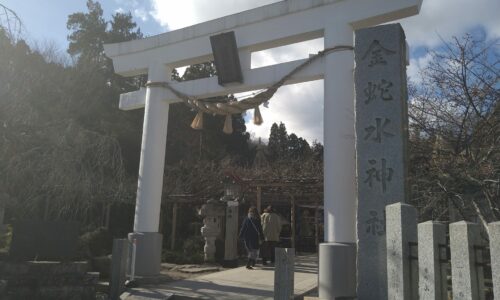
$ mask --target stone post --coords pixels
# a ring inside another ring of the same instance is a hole
[[[482,263],[482,249],[479,247],[483,246],[481,235],[480,225],[463,221],[450,224],[450,247],[451,253],[452,281],[453,299],[468,300],[485,300],[484,289],[484,277],[483,268],[480,264]]]
[[[418,250],[419,258],[418,263],[419,271],[419,294],[421,299],[438,300],[447,300],[447,263],[441,260],[446,259],[446,226],[441,223],[430,221],[418,224]]]
[[[116,300],[120,299],[120,295],[125,289],[125,284],[129,253],[129,243],[127,239],[114,239],[113,243],[112,256],[111,274],[110,287],[110,300]]]
[[[200,211],[200,215],[205,218],[203,220],[204,225],[201,229],[201,234],[205,239],[204,254],[204,258],[206,262],[211,262],[215,261],[215,257],[216,247],[215,242],[217,238],[220,234],[220,230],[218,222],[218,218],[225,215],[224,204],[212,199],[207,201],[206,205],[203,205]]]
[[[387,265],[388,297],[389,300],[398,300],[402,299],[409,300],[418,300],[418,272],[416,248],[417,244],[417,210],[412,206],[407,204],[397,203],[386,206],[387,250]]]
[[[275,248],[275,255],[276,259],[275,263],[274,282],[274,300],[289,300],[294,299],[294,280],[295,248]]]
[[[500,298],[500,222],[489,223],[490,252],[491,260],[492,277],[494,294],[495,298]]]
[[[407,113],[406,61],[406,46],[404,32],[399,24],[390,24],[356,31],[355,49],[356,125],[357,189],[358,194],[357,227],[358,244],[357,263],[357,295],[360,300],[371,299],[388,299],[385,207],[390,204],[407,201],[407,128],[408,124]]]
[[[238,211],[239,207],[237,201],[227,201],[226,213],[225,232],[225,244],[224,259],[224,263],[226,267],[237,267],[238,263],[237,258],[237,253],[238,231],[239,227],[238,220]]]

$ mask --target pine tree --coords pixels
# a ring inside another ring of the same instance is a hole
[[[103,45],[106,39],[106,33],[107,23],[103,17],[103,11],[100,3],[96,1],[88,0],[87,5],[88,12],[86,13],[80,12],[72,14],[68,17],[67,27],[71,32],[68,36],[69,44],[68,53],[73,56],[77,56],[79,61],[91,61],[99,63],[103,62],[105,59],[103,53]]]

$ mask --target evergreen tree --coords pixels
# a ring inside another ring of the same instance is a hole
[[[122,151],[126,164],[126,169],[132,174],[137,174],[140,152],[140,147],[142,124],[142,111],[124,112],[118,109],[119,94],[138,89],[145,77],[141,76],[136,78],[124,78],[114,73],[111,60],[104,55],[104,43],[122,42],[134,39],[142,38],[142,34],[133,20],[130,13],[115,13],[110,21],[104,20],[102,6],[97,1],[87,0],[87,6],[88,11],[71,14],[68,18],[67,26],[70,31],[68,38],[69,42],[68,53],[77,58],[77,63],[72,70],[74,74],[69,84],[74,91],[71,97],[71,106],[73,113],[80,122],[88,127],[117,137],[122,147]]]
[[[324,146],[320,143],[316,141],[314,141],[312,145],[311,152],[313,159],[315,159],[317,161],[323,161],[323,158]]]
[[[280,122],[278,130],[278,137],[279,153],[279,157],[286,157],[288,154],[288,136],[285,124],[281,122]]]
[[[69,44],[68,53],[73,56],[77,56],[81,60],[88,62],[90,61],[99,63],[105,60],[103,53],[103,45],[106,39],[107,22],[103,19],[103,11],[100,3],[96,1],[88,0],[87,5],[88,12],[86,13],[80,12],[72,14],[68,17],[67,27],[71,32],[68,36]]]
[[[307,158],[311,154],[311,150],[309,145],[307,141],[293,133],[288,136],[288,156],[293,159],[302,159]]]
[[[270,161],[275,161],[279,160],[284,159],[288,156],[288,151],[289,145],[288,140],[288,136],[285,124],[281,122],[278,126],[275,122],[271,127],[271,130],[268,145],[268,150],[270,158]]]
[[[110,21],[106,21],[103,16],[103,11],[99,2],[91,0],[87,0],[87,6],[88,12],[80,12],[72,14],[68,17],[67,28],[71,31],[68,36],[69,44],[67,51],[71,56],[77,58],[77,66],[83,68],[102,73],[105,77],[105,83],[117,89],[117,92],[122,93],[137,89],[145,81],[145,77],[141,76],[133,78],[124,78],[115,74],[112,65],[112,61],[104,55],[104,43],[117,43],[142,38],[143,36],[136,23],[134,22],[130,13],[115,13]]]
[[[268,147],[269,161],[274,161],[278,159],[279,157],[279,136],[278,132],[279,128],[277,124],[273,123],[270,130],[270,134],[268,142]]]
[[[130,12],[126,13],[117,13],[112,16],[112,20],[110,22],[110,27],[106,35],[105,43],[117,43],[132,40],[139,39],[143,37],[140,28],[137,28],[137,24],[133,20],[132,16]]]

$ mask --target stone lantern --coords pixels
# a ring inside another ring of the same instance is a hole
[[[224,189],[224,197],[220,200],[227,201],[235,200],[239,197],[241,189],[241,185],[234,179],[229,176],[226,176],[223,181]]]
[[[210,198],[205,205],[204,204],[199,212],[200,216],[204,217],[203,222],[204,225],[201,229],[201,233],[205,240],[204,253],[204,258],[206,262],[211,262],[215,261],[215,255],[216,249],[215,242],[217,238],[221,233],[221,217],[225,217],[225,204]]]

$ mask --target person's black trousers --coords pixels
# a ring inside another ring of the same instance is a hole
[[[267,263],[265,262],[269,261],[272,263],[276,262],[275,261],[275,249],[278,243],[277,241],[265,241],[262,245],[262,257],[263,263]]]

